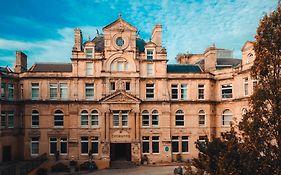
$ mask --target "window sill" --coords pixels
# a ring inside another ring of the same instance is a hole
[[[54,128],[61,129],[65,127],[62,126],[54,126]]]
[[[38,127],[40,126],[31,126],[31,128],[36,129],[40,128]]]

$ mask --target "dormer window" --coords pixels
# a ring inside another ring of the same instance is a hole
[[[152,49],[148,49],[146,53],[147,53],[147,60],[153,60],[153,50]]]
[[[247,56],[247,63],[249,63],[253,58],[253,54],[251,53],[250,52]]]
[[[92,58],[93,53],[93,49],[91,48],[86,48],[85,50],[86,58]]]

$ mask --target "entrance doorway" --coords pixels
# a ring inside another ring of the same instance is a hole
[[[129,143],[111,143],[110,146],[110,157],[111,161],[120,160],[132,161],[131,160],[131,144]]]
[[[6,162],[11,161],[11,146],[3,146],[2,154],[3,156],[3,162]]]

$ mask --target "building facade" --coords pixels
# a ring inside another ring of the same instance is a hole
[[[16,62],[14,71],[8,68],[1,68],[0,80],[1,84],[1,121],[0,158],[1,162],[17,159],[30,159],[46,152],[49,159],[55,159],[55,155],[59,154],[61,159],[67,159],[87,160],[91,151],[94,160],[106,162],[121,159],[139,163],[145,155],[150,163],[165,162],[171,162],[181,157],[182,161],[197,156],[198,152],[195,147],[195,142],[220,136],[221,132],[229,130],[231,122],[238,122],[248,107],[249,98],[257,81],[251,79],[250,68],[254,59],[253,42],[246,42],[242,49],[242,59],[233,58],[231,50],[221,49],[212,46],[208,48],[201,54],[184,54],[177,57],[178,64],[168,64],[166,49],[162,45],[162,30],[161,25],[156,25],[152,32],[151,41],[146,42],[137,35],[137,29],[121,18],[103,28],[103,34],[98,34],[94,39],[83,42],[82,33],[77,27],[74,31],[74,44],[70,63],[37,63],[27,70],[27,56],[23,53],[18,51],[16,55]]]

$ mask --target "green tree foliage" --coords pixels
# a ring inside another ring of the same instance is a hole
[[[256,58],[251,69],[252,78],[258,80],[258,84],[250,100],[250,109],[239,124],[239,136],[235,131],[233,126],[230,132],[223,133],[221,138],[216,138],[204,145],[196,143],[199,153],[199,157],[193,160],[193,164],[198,170],[196,174],[202,174],[207,173],[211,175],[225,175],[229,174],[238,175],[263,175],[268,174],[281,175],[281,8],[279,4],[277,9],[271,13],[263,17],[259,24],[255,38],[254,48]]]

